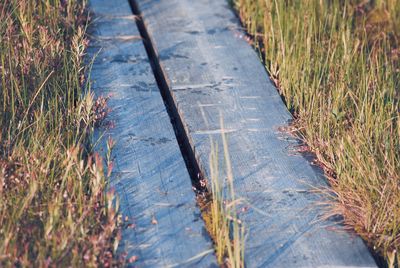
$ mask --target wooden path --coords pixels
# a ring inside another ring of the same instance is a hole
[[[221,130],[219,114],[222,113],[225,123],[224,133],[228,136],[236,192],[247,201],[240,216],[248,230],[245,255],[246,267],[376,267],[375,262],[361,239],[341,231],[341,227],[332,222],[323,222],[319,220],[322,209],[315,204],[322,198],[311,192],[312,188],[326,185],[324,178],[303,156],[296,152],[298,141],[278,130],[288,125],[292,118],[270,80],[256,53],[245,40],[238,20],[230,9],[226,0],[139,0],[132,1],[136,14],[142,16],[144,23],[139,24],[142,36],[149,39],[150,53],[155,65],[156,73],[164,95],[168,96],[179,113],[185,130],[198,162],[207,177],[209,173],[210,134],[216,141],[220,139]]]
[[[130,224],[123,231],[120,252],[128,252],[128,257],[137,256],[138,260],[130,265],[137,267],[215,267],[216,263],[211,242],[204,227],[199,210],[196,206],[195,196],[191,188],[191,181],[181,153],[169,118],[152,72],[150,64],[128,2],[124,0],[90,0],[90,6],[94,15],[94,23],[90,26],[92,38],[89,49],[89,58],[98,53],[94,62],[91,77],[96,95],[111,96],[108,105],[112,110],[107,119],[110,126],[96,130],[96,136],[104,135],[99,146],[105,154],[107,137],[111,136],[116,142],[113,152],[115,165],[110,184],[115,188],[120,200],[123,218],[128,217]]]
[[[209,171],[210,137],[222,144],[221,133],[227,134],[237,195],[246,200],[241,206],[239,216],[246,226],[248,234],[245,247],[245,267],[377,267],[362,239],[345,232],[334,222],[320,220],[322,210],[316,204],[322,197],[310,191],[315,187],[324,187],[326,183],[321,171],[310,165],[309,161],[295,151],[300,142],[279,130],[289,125],[292,118],[272,84],[256,53],[245,40],[238,20],[225,0],[130,0],[133,11],[143,20],[136,20],[127,0],[89,0],[96,19],[91,27],[92,39],[88,57],[98,54],[94,62],[91,78],[96,95],[110,95],[109,106],[112,110],[107,119],[111,127],[98,129],[95,136],[99,137],[104,133],[98,148],[105,153],[107,137],[111,136],[117,142],[113,152],[115,166],[110,183],[120,197],[121,213],[134,223],[123,230],[120,251],[139,258],[134,267],[217,267],[211,242],[204,228],[191,186],[190,173],[194,178],[200,170],[207,178]],[[224,117],[225,127],[221,129],[220,114]]]

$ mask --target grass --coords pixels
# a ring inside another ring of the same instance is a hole
[[[118,218],[113,205],[113,194],[105,191],[106,186],[102,159],[90,149],[89,141],[94,126],[101,118],[99,105],[87,89],[89,85],[84,83],[85,68],[82,62],[87,41],[85,31],[88,18],[85,0],[38,0],[3,0],[0,4],[0,86],[1,90],[0,103],[0,267],[89,267],[118,265],[119,261],[114,252],[118,244],[117,233]]]
[[[228,147],[227,137],[222,130],[223,155],[222,168],[221,166],[218,148],[218,144],[213,139],[210,134],[211,149],[209,157],[210,169],[210,178],[211,186],[210,193],[204,198],[198,195],[198,201],[201,207],[203,219],[207,229],[214,243],[215,253],[218,262],[222,267],[241,268],[245,267],[244,262],[245,227],[238,217],[237,212],[237,206],[243,201],[235,196],[234,177],[232,171]],[[221,129],[224,129],[222,114],[220,118]]]
[[[269,0],[236,0],[235,5],[245,26],[253,37],[271,77],[296,119],[294,126],[313,152],[315,152],[319,162],[324,168],[332,186],[330,192],[335,201],[331,206],[330,215],[339,214],[343,216],[345,225],[353,229],[367,241],[369,245],[385,258],[391,267],[398,265],[400,258],[400,125],[399,117],[400,109],[399,99],[400,95],[400,50],[399,46],[400,30],[400,0],[363,1],[359,0],[289,0],[285,1]]]

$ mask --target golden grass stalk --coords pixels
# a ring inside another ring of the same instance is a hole
[[[211,196],[209,201],[203,209],[203,215],[208,229],[214,242],[217,260],[224,267],[231,267],[240,268],[244,267],[244,241],[245,227],[238,217],[237,212],[237,205],[242,201],[236,198],[234,187],[234,179],[232,171],[226,135],[223,130],[224,126],[222,116],[220,118],[223,148],[224,166],[223,170],[226,172],[222,176],[219,164],[220,162],[218,150],[218,145],[210,136],[211,146],[211,150],[209,158],[210,165]]]

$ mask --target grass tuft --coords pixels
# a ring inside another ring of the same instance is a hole
[[[218,149],[218,145],[210,135],[211,149],[209,158],[210,166],[210,173],[211,191],[205,199],[198,197],[206,227],[214,243],[215,252],[218,262],[222,267],[243,268],[244,266],[245,227],[238,216],[238,207],[243,201],[235,195],[234,183],[228,147],[227,138],[222,130],[223,156],[223,169],[220,168],[220,160]],[[222,114],[220,118],[221,129],[224,129]]]

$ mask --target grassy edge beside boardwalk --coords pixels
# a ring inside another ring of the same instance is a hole
[[[88,19],[85,0],[44,0],[40,1],[30,0],[17,1],[13,0],[5,0],[0,3],[0,142],[0,266],[5,267],[80,267],[113,266],[119,263],[114,253],[118,243],[117,234],[117,217],[112,204],[113,194],[105,192],[106,183],[101,158],[90,150],[88,143],[94,126],[104,115],[104,100],[95,101],[88,90],[89,85],[85,84],[83,58],[87,42],[85,31]]]
[[[332,186],[329,191],[335,202],[329,205],[331,215],[339,214],[344,216],[345,224],[356,231],[378,252],[384,256],[390,266],[398,265],[400,244],[400,123],[399,119],[400,107],[399,101],[400,93],[400,48],[400,0],[363,1],[351,0],[309,0],[305,1],[295,0],[284,1],[270,0],[235,0],[235,4],[243,23],[254,38],[255,44],[263,56],[269,73],[296,119],[294,127],[318,158],[319,164],[323,166]]]

